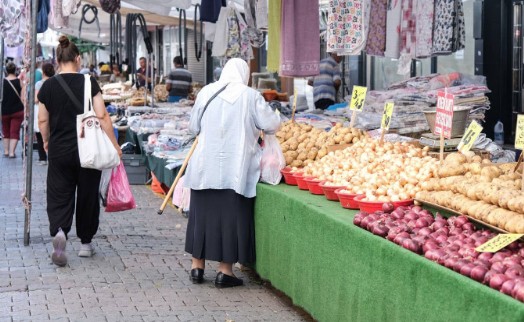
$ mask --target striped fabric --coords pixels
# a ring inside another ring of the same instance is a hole
[[[328,99],[336,101],[336,93],[334,85],[334,81],[341,79],[340,70],[338,65],[336,61],[330,56],[320,61],[320,67],[319,65],[320,74],[314,78],[313,87],[314,85],[314,100],[315,102],[321,99]]]
[[[178,96],[187,97],[192,81],[192,74],[187,69],[181,68],[177,68],[171,71],[166,82],[167,83],[171,84],[171,89],[169,92],[169,96]]]

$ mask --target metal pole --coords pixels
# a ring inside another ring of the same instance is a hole
[[[0,112],[3,98],[3,85],[4,74],[3,70],[4,62],[4,38],[2,37],[0,37],[0,66],[2,66],[2,70],[0,73],[0,85],[1,83],[0,88]]]
[[[29,113],[28,122],[28,150],[26,162],[27,167],[26,171],[26,189],[25,196],[26,200],[25,205],[24,236],[24,245],[28,247],[30,240],[30,227],[31,211],[32,189],[32,171],[33,149],[33,135],[34,113],[35,91],[35,76],[37,41],[36,42],[37,34],[36,26],[37,22],[37,9],[38,7],[37,0],[31,0],[31,52],[30,67],[29,92],[29,96],[27,104],[27,109]]]

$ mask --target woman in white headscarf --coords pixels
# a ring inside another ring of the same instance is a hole
[[[244,281],[234,276],[232,269],[234,263],[248,264],[255,262],[254,215],[254,201],[256,193],[256,184],[260,176],[261,147],[258,142],[261,131],[272,134],[279,128],[280,118],[268,105],[259,92],[247,86],[249,75],[249,68],[246,62],[238,58],[233,58],[227,62],[223,69],[219,80],[202,88],[195,102],[190,121],[190,131],[199,136],[199,142],[191,158],[186,172],[185,183],[191,190],[191,200],[187,230],[185,250],[193,255],[190,279],[195,283],[202,283],[206,259],[220,262],[215,282],[216,287],[230,287],[242,285]],[[221,90],[217,97],[212,97]]]

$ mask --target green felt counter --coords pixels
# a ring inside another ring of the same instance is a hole
[[[524,321],[524,304],[512,298],[402,248],[395,244],[353,225],[352,218],[356,212],[342,208],[338,202],[327,201],[324,196],[315,196],[306,191],[301,191],[295,186],[258,184],[255,215],[257,261],[255,267],[261,277],[270,281],[272,285],[289,296],[295,304],[303,308],[320,321]]]
[[[150,154],[146,156],[148,161],[147,160],[148,167],[154,174],[157,179],[162,183],[169,187],[171,186],[175,179],[177,174],[180,167],[176,167],[176,168],[172,170],[166,169],[167,160],[163,158],[159,158]]]

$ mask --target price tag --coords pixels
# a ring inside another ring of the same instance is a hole
[[[464,153],[465,152],[469,151],[473,145],[475,141],[481,132],[483,128],[483,127],[474,120],[473,120],[468,127],[458,146],[458,150]]]
[[[389,129],[391,122],[392,115],[394,107],[394,102],[386,102],[384,108],[383,116],[382,117],[381,128],[384,130],[389,130]]]
[[[478,252],[491,252],[493,253],[498,251],[520,238],[524,235],[522,234],[500,234],[483,244],[474,249]]]
[[[439,135],[442,133],[445,138],[451,138],[452,122],[453,117],[454,95],[439,91],[438,93],[436,113],[435,128],[435,134]]]
[[[353,86],[352,98],[351,99],[350,106],[350,110],[357,111],[362,111],[362,108],[363,109],[367,91],[367,87],[357,86]]]
[[[515,148],[517,149],[524,150],[524,114],[523,116],[522,114],[517,116],[516,134],[515,139]]]

